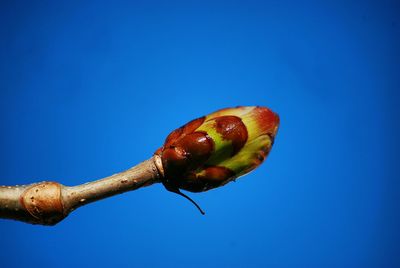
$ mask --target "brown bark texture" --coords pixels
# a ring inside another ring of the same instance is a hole
[[[0,218],[11,219],[17,220],[33,224],[50,225],[55,225],[69,215],[69,213],[77,208],[92,202],[125,192],[135,190],[141,187],[147,186],[157,182],[160,182],[163,176],[163,170],[160,157],[155,155],[151,158],[125,171],[102,179],[75,186],[66,186],[57,182],[45,181],[28,185],[12,186],[0,186]]]

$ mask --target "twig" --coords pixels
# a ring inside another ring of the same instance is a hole
[[[5,218],[17,220],[35,224],[50,225],[54,225],[64,219],[70,212],[79,207],[98,200],[153,184],[153,183],[160,182],[164,174],[160,157],[156,155],[151,158],[123,172],[95,181],[76,186],[68,187],[56,182],[43,182],[19,186],[0,186],[0,218]]]
[[[279,126],[279,116],[266,107],[254,106],[240,106],[233,108],[226,108],[196,119],[171,132],[166,139],[164,145],[157,150],[152,158],[126,171],[103,179],[72,187],[68,187],[55,182],[44,182],[22,186],[0,186],[0,218],[8,218],[35,224],[53,225],[59,222],[75,209],[88,203],[158,182],[162,182],[166,189],[188,199],[204,214],[203,210],[189,197],[179,191],[182,189],[193,192],[202,192],[222,186],[252,171],[262,163],[270,152],[273,143]]]

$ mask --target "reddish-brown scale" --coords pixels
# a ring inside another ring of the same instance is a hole
[[[186,158],[186,154],[185,151],[178,147],[170,147],[172,148],[167,148],[164,150],[163,151],[163,157],[172,161],[177,162],[181,161]]]
[[[276,126],[280,125],[279,124],[279,116],[275,113],[270,110],[270,109],[263,107],[258,107],[258,106],[252,111],[260,129],[260,133],[267,133],[273,136],[275,135]]]
[[[183,126],[171,132],[167,137],[164,143],[164,147],[167,148],[170,146],[180,138],[195,131],[204,121],[206,117],[202,117],[191,121]],[[156,153],[159,153],[161,148],[156,151]]]
[[[166,175],[174,178],[169,178],[172,180],[176,180],[178,176],[181,177],[188,170],[195,169],[204,164],[204,163],[211,155],[214,149],[214,141],[204,132],[194,132],[204,121],[206,117],[201,117],[190,122],[172,132],[168,136],[163,147],[157,150],[156,153],[161,156]]]
[[[205,170],[205,175],[200,177],[203,181],[203,179],[210,184],[215,184],[218,186],[220,185],[235,174],[233,171],[228,168],[219,166],[210,166],[212,167],[207,167]]]
[[[165,170],[166,175],[173,175],[180,174],[178,173],[184,171],[187,169],[188,161],[185,151],[178,147],[175,147],[171,148],[165,148],[162,152],[162,163]]]
[[[166,139],[164,143],[164,148],[168,148],[169,147],[178,139],[182,136],[183,132],[183,127],[179,127],[181,128],[176,129],[169,134]]]
[[[214,142],[206,133],[202,132],[193,132],[183,137],[176,142],[175,146],[183,149],[186,153],[188,158],[190,158],[194,165],[199,165],[205,162],[209,158],[213,151],[214,147]]]
[[[205,169],[205,174],[196,176],[193,172],[189,172],[182,177],[183,179],[179,180],[179,185],[178,183],[179,188],[189,191],[194,192],[200,192],[209,190],[220,186],[228,182],[228,180],[234,176],[235,174],[233,171],[227,168],[218,166],[212,166]]]
[[[239,117],[235,116],[221,116],[215,118],[215,127],[217,132],[221,135],[224,140],[231,140],[233,149],[232,155],[235,155],[245,144],[247,140],[248,136],[247,128]]]
[[[199,127],[200,127],[203,122],[204,122],[205,118],[205,116],[198,118],[191,121],[183,126],[183,134],[189,134],[193,132]]]
[[[155,152],[154,154],[157,155],[161,156],[162,150],[163,152],[163,147],[159,147]]]
[[[199,180],[196,176],[194,172],[189,172],[185,174],[184,174],[181,179],[177,180],[178,182],[178,186],[181,190],[182,189],[193,192],[200,192],[204,191],[204,186],[205,186],[203,181]]]
[[[194,168],[195,169],[204,164],[211,155],[214,149],[214,143],[212,139],[206,134],[202,132],[194,132],[184,136],[180,139],[173,145],[185,152],[186,162],[186,170],[190,170]]]

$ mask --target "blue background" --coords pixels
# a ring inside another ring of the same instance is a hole
[[[79,184],[124,170],[150,157],[170,131],[192,119],[221,108],[239,105],[260,105],[269,107],[280,114],[281,125],[274,147],[266,163],[249,175],[224,187],[201,194],[189,194],[207,211],[204,217],[187,201],[157,185],[104,200],[79,209],[55,227],[35,226],[13,221],[0,220],[0,267],[211,267],[400,267],[400,217],[398,157],[399,144],[400,34],[399,5],[394,1],[359,2],[243,1],[216,2],[190,1],[175,2],[133,1],[129,3],[34,1],[0,1],[0,183],[12,185],[45,180],[56,180],[67,185]]]

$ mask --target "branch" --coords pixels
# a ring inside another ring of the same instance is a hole
[[[152,158],[128,170],[103,179],[72,187],[65,186],[55,182],[44,182],[22,186],[0,186],[0,218],[6,218],[18,220],[34,224],[53,225],[61,221],[73,210],[88,203],[158,182],[162,182],[166,189],[188,199],[204,214],[200,207],[189,197],[179,191],[182,189],[193,192],[202,192],[222,186],[248,173],[258,167],[265,159],[271,150],[279,125],[279,116],[266,107],[254,106],[240,106],[233,108],[226,108],[196,119],[171,132],[166,139],[164,145],[157,150]]]
[[[19,186],[0,186],[0,218],[7,218],[35,224],[50,225],[54,225],[64,219],[71,212],[77,208],[92,202],[125,192],[135,190],[141,187],[147,186],[160,181],[163,177],[163,170],[160,156],[155,155],[151,158],[123,172],[95,181],[76,186],[68,187],[56,182],[43,182]]]

